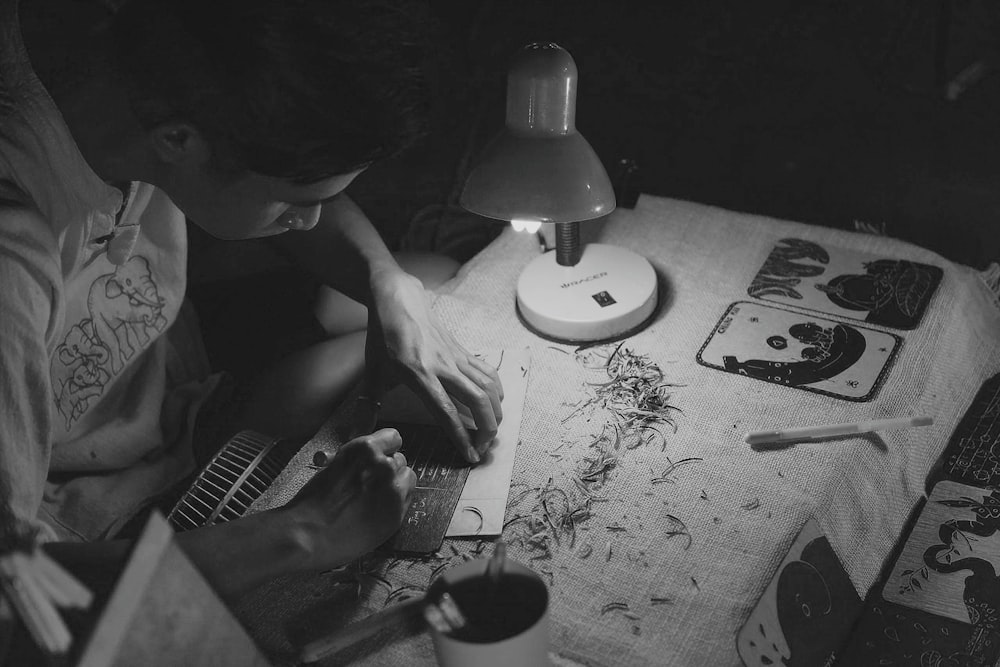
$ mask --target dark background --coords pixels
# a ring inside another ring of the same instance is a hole
[[[393,249],[437,250],[465,261],[501,229],[456,209],[457,186],[470,158],[503,126],[506,62],[518,48],[534,40],[554,41],[570,51],[579,69],[577,125],[615,176],[622,159],[638,164],[641,191],[797,221],[853,229],[860,225],[928,247],[955,261],[981,268],[1000,259],[1000,76],[997,49],[1000,44],[1000,3],[990,0],[705,0],[632,2],[587,0],[430,0],[440,24],[442,56],[436,69],[439,91],[432,134],[423,145],[362,175],[349,191],[368,213]],[[946,99],[947,83],[978,62],[984,75],[953,100]],[[209,241],[201,247],[215,269],[221,264]],[[244,267],[269,260],[264,251]],[[250,241],[242,248],[252,257],[257,251]]]

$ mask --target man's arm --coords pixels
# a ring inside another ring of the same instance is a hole
[[[280,575],[305,570],[309,555],[304,541],[296,539],[294,532],[287,527],[279,510],[254,515],[216,526],[180,533],[176,537],[176,542],[221,598],[229,603],[243,593]],[[92,573],[103,578],[121,572],[135,543],[129,539],[91,542],[56,542],[43,545],[45,551],[72,572]]]
[[[300,266],[310,271],[326,284],[367,306],[371,305],[371,282],[389,274],[402,271],[377,231],[360,208],[346,194],[342,194],[323,206],[319,222],[310,232],[288,232],[267,238],[279,251]]]
[[[339,449],[332,462],[320,472],[285,506],[216,525],[180,533],[176,537],[178,544],[220,597],[228,601],[275,577],[291,573],[327,569],[348,563],[378,546],[399,528],[416,480],[399,449],[402,440],[394,429],[383,429],[373,434],[352,440]],[[45,545],[45,550],[71,570],[102,572],[123,565],[132,547],[132,541],[116,540],[86,543],[52,543]]]
[[[311,271],[327,284],[369,306],[369,333],[366,355],[369,388],[378,386],[380,381],[372,376],[373,369],[383,368],[380,358],[387,357],[401,373],[403,381],[420,396],[427,408],[470,462],[476,462],[495,435],[502,416],[502,387],[496,370],[464,349],[436,317],[420,281],[401,269],[366,215],[344,194],[324,206],[317,226],[306,233],[286,233],[272,238],[277,247],[299,265]],[[455,401],[462,403],[471,411],[477,427],[471,437],[462,422]]]

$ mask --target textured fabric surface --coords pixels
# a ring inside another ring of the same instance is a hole
[[[513,539],[515,526],[508,528],[509,555],[541,572],[551,586],[551,657],[556,664],[616,665],[739,665],[734,637],[806,519],[816,517],[862,596],[873,583],[925,487],[926,476],[983,380],[1000,371],[1000,309],[987,277],[926,250],[891,239],[756,217],[689,203],[643,196],[634,210],[619,210],[605,223],[585,226],[585,237],[629,248],[649,258],[665,281],[665,304],[650,327],[627,340],[624,346],[658,364],[676,387],[670,402],[682,410],[664,448],[647,446],[623,452],[602,492],[607,501],[593,504],[593,517],[580,524],[575,545],[552,543],[551,558],[531,559],[540,553]],[[941,266],[945,276],[917,330],[897,332],[905,339],[889,375],[871,403],[850,402],[705,368],[694,358],[729,303],[749,299],[745,290],[777,239],[791,237]],[[515,284],[521,268],[538,254],[536,239],[507,231],[470,262],[436,299],[435,310],[471,350],[531,347],[532,362],[511,495],[549,482],[568,491],[601,424],[601,413],[572,415],[574,404],[587,397],[585,382],[601,382],[601,374],[580,364],[571,346],[554,344],[532,335],[519,323],[514,310]],[[374,557],[364,560],[360,586],[336,583],[344,577],[329,573],[278,581],[246,599],[238,613],[265,649],[286,660],[294,644],[379,609],[404,586],[425,587],[439,567],[491,550],[475,541],[449,540],[435,558],[414,562]],[[757,452],[743,442],[745,432],[772,427],[854,421],[905,415],[929,415],[935,425]],[[428,636],[398,631],[333,657],[325,664],[434,664]],[[337,439],[331,428],[305,448],[263,504],[283,503],[311,474],[302,464],[316,447],[334,445]],[[672,483],[652,484],[652,477],[667,465],[669,459],[702,458],[675,471]],[[692,540],[669,535],[677,526],[669,515],[684,521]],[[630,614],[601,611],[610,602],[628,603]],[[584,543],[594,547],[588,558],[580,557]],[[512,501],[508,521],[522,509]],[[669,598],[669,603],[651,604],[653,598]]]

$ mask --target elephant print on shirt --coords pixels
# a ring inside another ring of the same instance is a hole
[[[91,400],[101,395],[111,375],[106,368],[110,358],[110,354],[106,346],[93,333],[92,322],[88,319],[72,327],[56,350],[56,355],[52,363],[52,381],[57,408],[66,421],[67,430],[88,408]]]
[[[109,274],[102,275],[92,284],[88,298],[88,306],[96,334],[109,349],[112,374],[118,374],[129,359],[140,349],[148,345],[151,339],[150,330],[161,332],[167,323],[166,317],[162,314],[164,303],[152,278],[148,262],[144,257],[135,256]]]
[[[164,330],[168,322],[162,311],[166,301],[160,296],[146,257],[135,256],[109,273],[99,276],[90,287],[87,303],[90,317],[83,319],[69,329],[51,361],[50,373],[56,406],[60,414],[65,418],[67,431],[82,416],[102,393],[111,378],[121,372],[127,362],[152,341],[156,334]]]

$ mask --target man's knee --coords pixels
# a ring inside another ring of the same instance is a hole
[[[441,254],[414,252],[402,252],[395,255],[397,261],[406,272],[420,279],[425,288],[433,290],[439,287],[452,278],[457,272],[461,265],[458,261]]]
[[[367,326],[367,311],[364,306],[338,291],[326,286],[320,286],[314,308],[315,317],[329,336],[337,336],[361,330]],[[419,279],[426,289],[435,290],[453,277],[461,266],[459,262],[447,256],[433,253],[405,252],[394,255],[403,270]]]

